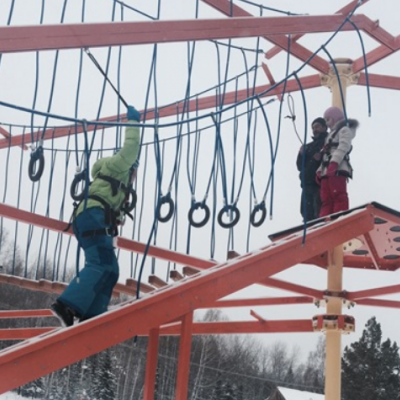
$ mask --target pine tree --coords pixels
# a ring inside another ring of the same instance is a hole
[[[399,349],[396,343],[391,344],[389,339],[382,344],[382,333],[380,325],[374,316],[368,321],[359,341],[351,344],[350,347],[345,347],[342,363],[342,400],[400,400],[400,381],[399,372],[400,364]]]

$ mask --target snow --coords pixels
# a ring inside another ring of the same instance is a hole
[[[317,394],[315,393],[290,389],[282,387],[278,387],[279,390],[286,400],[324,400],[325,396],[321,394]]]
[[[25,397],[20,396],[12,392],[6,392],[8,393],[0,394],[0,400],[27,400],[27,398]]]

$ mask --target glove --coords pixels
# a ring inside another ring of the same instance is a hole
[[[338,168],[338,163],[334,162],[330,162],[327,169],[326,174],[327,177],[332,177],[336,175]]]
[[[127,111],[127,119],[129,120],[133,120],[139,122],[141,117],[141,116],[140,112],[136,110],[133,106],[128,106]]]
[[[317,171],[316,174],[315,180],[318,185],[320,186],[321,184],[321,171]]]

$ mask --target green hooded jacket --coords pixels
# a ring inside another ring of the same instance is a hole
[[[91,171],[91,175],[93,180],[89,187],[89,195],[95,195],[100,197],[107,202],[114,211],[119,211],[125,200],[125,192],[120,188],[115,196],[112,195],[112,189],[110,183],[100,178],[98,178],[99,174],[113,178],[121,182],[128,187],[129,173],[130,169],[138,157],[140,145],[140,136],[139,127],[129,126],[125,128],[125,138],[123,146],[115,155],[97,160],[93,166]],[[86,208],[99,207],[105,208],[100,202],[92,199],[87,200]],[[84,199],[80,204],[75,215],[76,216],[84,210],[85,204]],[[137,123],[137,121],[127,121],[130,123]]]

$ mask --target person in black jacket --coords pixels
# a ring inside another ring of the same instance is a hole
[[[313,141],[301,147],[297,157],[297,167],[300,172],[300,177],[302,190],[300,211],[304,221],[309,221],[318,218],[319,216],[321,206],[320,187],[316,180],[316,172],[320,165],[322,156],[321,150],[323,149],[325,140],[327,136],[327,127],[325,119],[320,117],[312,121]]]

